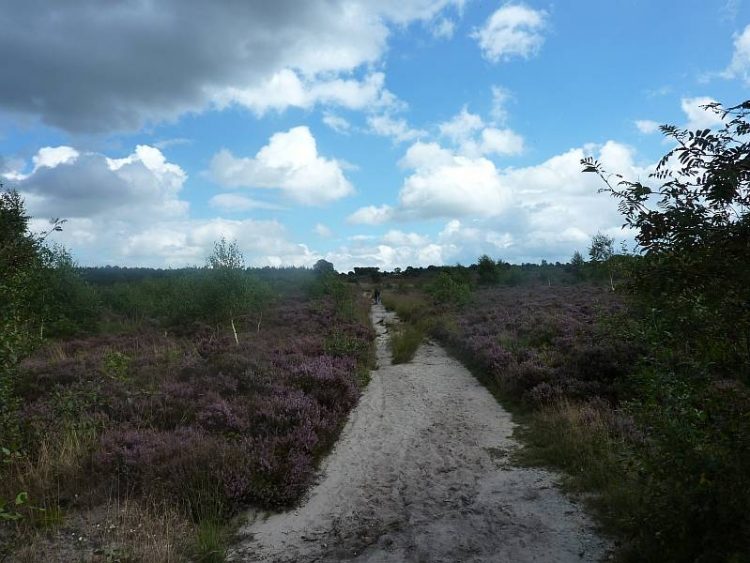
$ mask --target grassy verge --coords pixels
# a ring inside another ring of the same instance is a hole
[[[429,303],[421,292],[403,290],[385,292],[383,296],[383,303],[386,308],[395,312],[402,322],[390,326],[390,348],[392,355],[392,360],[394,364],[406,363],[412,360],[419,346],[423,341],[431,322],[431,316]]]

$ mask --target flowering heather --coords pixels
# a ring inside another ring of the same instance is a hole
[[[367,367],[373,336],[372,328],[338,314],[333,301],[325,297],[313,300],[288,297],[266,312],[260,330],[249,320],[237,346],[231,334],[203,328],[186,337],[151,331],[62,342],[41,350],[24,364],[21,392],[26,405],[21,414],[27,449],[33,458],[35,445],[44,437],[51,437],[85,425],[96,433],[80,462],[85,484],[70,483],[66,498],[85,497],[92,490],[160,499],[184,507],[195,519],[214,514],[227,515],[249,503],[268,507],[295,503],[312,479],[317,458],[331,447],[359,395],[357,371]]]
[[[550,287],[546,286],[502,287],[478,291],[470,304],[453,313],[450,322],[440,324],[435,335],[472,362],[506,394],[532,404],[546,404],[563,397],[582,399],[601,397],[616,401],[616,380],[630,371],[637,355],[631,345],[605,336],[599,320],[623,311],[623,305],[615,294],[599,288],[581,285]]]

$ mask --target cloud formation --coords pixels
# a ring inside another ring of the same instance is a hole
[[[523,4],[507,3],[494,12],[481,28],[474,31],[472,36],[478,43],[485,58],[491,62],[509,61],[514,57],[527,59],[537,54],[544,42],[543,32],[547,26],[547,13],[543,10],[535,10]]]
[[[27,204],[34,214],[49,217],[81,218],[85,217],[104,216],[116,219],[136,220],[143,212],[152,216],[166,218],[183,216],[187,211],[187,203],[179,199],[179,194],[187,177],[186,173],[177,165],[167,161],[159,149],[146,145],[138,145],[133,153],[121,159],[111,159],[102,154],[89,152],[82,153],[72,147],[64,146],[41,148],[33,158],[33,169],[29,174],[15,173],[15,187],[24,195]]]
[[[697,129],[714,128],[722,124],[721,118],[714,111],[706,110],[703,106],[708,104],[717,102],[714,98],[706,96],[701,96],[690,98],[681,98],[681,107],[687,118],[686,128],[691,129]]]
[[[489,160],[483,157],[472,158],[455,154],[435,143],[427,143],[417,142],[409,148],[401,163],[404,168],[412,169],[413,173],[406,178],[399,194],[399,206],[408,213],[421,217],[457,217],[469,215],[486,216],[498,215],[508,207],[512,195],[503,183],[494,164]]]
[[[216,182],[225,187],[261,188],[281,190],[291,200],[307,205],[321,205],[344,197],[354,192],[353,187],[344,175],[341,164],[337,160],[328,159],[318,154],[316,142],[308,127],[300,126],[287,131],[274,134],[267,145],[260,149],[254,157],[236,157],[227,150],[222,150],[213,157],[211,164],[211,175]]]
[[[173,119],[189,111],[201,111],[213,105],[242,104],[259,113],[288,106],[306,107],[318,103],[359,107],[387,99],[380,73],[367,73],[356,79],[350,74],[380,61],[386,49],[390,26],[405,26],[418,20],[430,25],[448,5],[461,6],[462,0],[410,0],[371,2],[367,0],[276,0],[272,2],[228,2],[215,9],[198,0],[170,0],[108,4],[105,10],[96,3],[75,1],[61,5],[55,0],[6,0],[0,15],[0,52],[14,54],[5,58],[2,79],[13,87],[0,89],[0,107],[7,112],[36,117],[49,125],[76,132],[102,132],[137,129],[145,123]]]
[[[354,224],[378,225],[390,221],[394,216],[394,211],[392,207],[388,205],[376,206],[371,205],[364,207],[358,209],[347,218],[347,222]]]
[[[644,134],[651,134],[659,131],[660,124],[658,122],[651,120],[636,120],[634,123],[639,131]]]
[[[442,136],[447,138],[456,146],[459,153],[469,157],[476,157],[484,155],[513,156],[521,154],[524,149],[524,142],[523,137],[507,127],[500,128],[492,124],[486,124],[479,115],[470,113],[465,105],[460,112],[450,120],[442,123],[438,127]],[[502,113],[500,108],[507,94],[503,91],[493,89],[493,114],[499,114],[503,121],[508,118]]]
[[[726,78],[736,78],[742,80],[746,86],[750,85],[750,25],[747,25],[741,33],[737,34],[734,38],[732,59],[728,67],[720,74]]]

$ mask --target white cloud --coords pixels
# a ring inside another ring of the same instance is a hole
[[[519,57],[527,59],[538,53],[544,41],[542,33],[546,27],[547,13],[543,10],[535,10],[523,4],[508,3],[501,7],[492,14],[483,27],[474,31],[472,37],[477,40],[485,58],[492,62],[507,61],[515,57]]]
[[[400,163],[413,171],[404,181],[396,208],[385,207],[388,219],[446,218],[445,227],[436,237],[391,230],[375,242],[370,240],[361,241],[367,251],[358,252],[348,249],[350,256],[368,258],[373,265],[384,264],[402,267],[410,262],[400,262],[406,256],[416,264],[417,247],[428,249],[435,264],[456,262],[470,263],[483,253],[514,262],[537,261],[541,258],[553,261],[568,259],[574,250],[585,250],[593,234],[601,231],[621,239],[631,236],[621,228],[623,220],[617,209],[617,201],[598,191],[603,186],[597,176],[581,173],[581,158],[594,156],[609,170],[633,179],[646,178],[653,167],[636,164],[634,149],[614,141],[609,141],[601,145],[588,145],[563,152],[536,165],[498,170],[491,161],[481,157],[473,158],[458,154],[435,143],[414,143]],[[360,209],[362,217],[376,216],[376,207]]]
[[[385,74],[378,72],[367,75],[363,80],[338,78],[328,79],[321,78],[305,79],[301,78],[298,73],[290,69],[283,69],[272,76],[265,82],[246,88],[231,87],[214,94],[214,101],[220,109],[232,104],[236,104],[246,107],[261,117],[270,110],[283,111],[290,107],[308,109],[317,104],[336,105],[355,110],[370,108],[389,107],[399,103],[393,94],[384,89]]]
[[[465,105],[459,113],[450,120],[438,125],[441,135],[451,140],[460,154],[473,158],[484,155],[494,154],[502,156],[520,155],[524,149],[524,141],[522,136],[507,128],[489,127],[479,115],[470,113]],[[495,93],[493,88],[493,97]],[[497,94],[501,96],[505,94]]]
[[[213,157],[211,164],[211,173],[214,179],[223,186],[256,188],[279,189],[294,201],[308,205],[320,205],[342,198],[354,192],[353,187],[344,175],[341,164],[337,161],[320,156],[317,151],[316,141],[307,126],[298,126],[287,131],[274,134],[269,141],[254,157],[238,158],[227,150],[222,150]]]
[[[522,153],[524,149],[524,140],[521,136],[509,129],[484,128],[481,134],[481,139],[480,152],[484,154],[513,155],[518,155]]]
[[[409,127],[408,123],[402,118],[394,118],[387,114],[381,115],[372,115],[368,117],[367,122],[372,133],[383,136],[390,137],[397,142],[403,142],[413,140],[427,134],[425,131]]]
[[[439,39],[449,39],[453,37],[455,30],[455,22],[448,18],[440,18],[434,22],[430,29],[433,36]]]
[[[333,236],[333,231],[327,226],[321,223],[317,223],[314,228],[313,232],[320,237],[325,238],[329,238]]]
[[[384,223],[390,220],[394,217],[394,212],[393,208],[387,205],[383,205],[379,207],[375,206],[368,206],[358,209],[347,218],[347,222],[354,224],[359,224],[376,225]]]
[[[438,126],[441,134],[458,144],[464,142],[484,127],[484,122],[480,116],[469,112],[465,105],[459,113],[450,120],[442,123]]]
[[[496,122],[503,125],[507,120],[508,114],[506,106],[508,102],[512,97],[510,91],[503,87],[495,85],[491,87],[492,95],[492,106],[491,115]]]
[[[498,215],[507,209],[511,198],[511,192],[503,184],[497,170],[492,162],[483,157],[471,158],[454,154],[435,143],[426,144],[419,142],[410,147],[401,162],[402,166],[414,169],[413,173],[406,178],[399,194],[400,206],[407,212],[426,217],[452,217],[468,215],[489,216]]]
[[[404,268],[409,266],[424,267],[432,265],[440,265],[451,259],[452,247],[431,241],[429,237],[424,236],[413,233],[403,233],[399,231],[391,231],[382,237],[352,237],[351,244],[340,247],[326,255],[326,259],[332,262],[339,271],[351,270],[356,266],[375,266],[384,271],[390,271],[397,267]]]
[[[252,266],[281,265],[310,266],[321,256],[311,251],[305,246],[288,241],[286,229],[278,221],[234,220],[215,218],[213,219],[160,223],[141,231],[128,233],[117,248],[114,262],[122,264],[168,265],[174,267],[203,264],[211,251],[213,242],[223,237],[237,242],[246,259],[246,263]]]
[[[56,147],[42,147],[32,159],[35,171],[42,167],[53,168],[59,165],[75,161],[79,157],[79,152],[73,148],[68,146],[60,146]]]
[[[209,201],[209,205],[214,208],[218,209],[225,212],[232,213],[243,212],[256,209],[270,209],[277,210],[282,208],[277,205],[262,201],[253,199],[246,196],[234,193],[223,193],[213,196]]]
[[[145,145],[138,145],[131,155],[118,159],[111,159],[99,153],[82,153],[71,147],[43,147],[33,158],[33,170],[28,174],[19,174],[16,187],[25,196],[31,212],[36,215],[52,217],[76,218],[98,216],[106,216],[114,220],[123,218],[137,220],[141,213],[164,218],[184,216],[188,208],[188,204],[178,198],[187,176],[180,167],[167,161],[159,149]]]
[[[412,233],[408,233],[398,230],[390,230],[382,237],[382,241],[387,244],[399,246],[408,245],[417,247],[421,246],[425,246],[429,244],[429,239],[427,236],[418,234],[413,232]]]
[[[347,134],[351,131],[352,127],[348,120],[340,116],[330,113],[326,112],[323,117],[323,121],[325,125],[326,125],[338,133],[343,134]]]
[[[750,85],[750,25],[747,25],[741,33],[734,36],[734,49],[731,62],[721,75],[726,78],[737,78],[743,80],[746,86]]]
[[[686,127],[689,129],[697,129],[714,128],[722,124],[721,118],[714,112],[701,107],[707,104],[717,102],[713,98],[705,96],[690,98],[682,98],[681,103],[681,107],[688,120]]]
[[[188,203],[179,197],[187,176],[179,166],[168,161],[157,148],[140,144],[129,156],[112,159],[103,154],[79,151],[71,147],[44,147],[32,160],[33,170],[18,181],[16,187],[24,198],[29,214],[34,217],[30,226],[37,231],[48,229],[45,217],[60,217],[68,220],[61,233],[54,233],[52,240],[66,245],[83,264],[105,264],[153,266],[171,266],[200,265],[210,253],[213,242],[222,236],[237,240],[249,263],[257,265],[278,264],[311,265],[320,257],[302,245],[290,242],[284,226],[276,221],[209,219],[190,219]],[[263,205],[246,198],[237,199],[232,193],[214,197],[211,203],[235,207]]]
[[[636,120],[635,123],[636,126],[639,131],[644,134],[651,134],[659,131],[660,124],[658,122],[651,120]]]

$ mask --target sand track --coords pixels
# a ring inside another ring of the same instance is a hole
[[[608,544],[596,535],[582,510],[559,492],[554,475],[546,471],[512,466],[508,453],[518,445],[511,437],[514,426],[510,416],[461,364],[449,357],[443,349],[432,342],[422,346],[410,364],[391,365],[386,322],[395,319],[378,304],[370,313],[377,332],[378,369],[372,372],[372,380],[352,414],[334,450],[322,465],[318,481],[298,508],[290,512],[267,515],[253,514],[241,531],[241,541],[231,552],[232,561],[297,562],[541,562],[599,561],[607,555]]]

